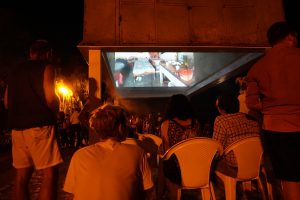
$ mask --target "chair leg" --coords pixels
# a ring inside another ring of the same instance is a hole
[[[236,200],[236,183],[235,179],[234,179],[230,177],[226,177],[224,180],[225,194],[225,196],[226,200]]]
[[[260,189],[262,195],[262,199],[265,200],[269,199],[268,198],[266,195],[266,193],[261,179],[259,177],[257,180],[259,189]]]
[[[213,185],[211,181],[210,183],[210,188],[211,198],[212,200],[216,200],[216,198]]]
[[[262,173],[262,175],[264,179],[266,184],[267,194],[267,199],[269,200],[273,200],[273,191],[272,187],[273,188],[271,183],[269,182],[266,169],[265,167],[262,167],[261,171]]]
[[[177,200],[180,200],[181,198],[181,191],[180,187],[177,191]]]
[[[203,188],[201,189],[202,199],[205,200],[211,200],[211,195],[212,197],[211,192],[209,188]]]
[[[248,191],[252,191],[252,186],[251,181],[246,181],[242,182],[242,184],[243,192],[247,190]]]
[[[273,200],[274,199],[273,196],[273,188],[271,183],[267,182],[266,181],[267,187],[268,196],[269,200]]]

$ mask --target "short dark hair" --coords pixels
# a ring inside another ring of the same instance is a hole
[[[192,109],[192,106],[189,100],[185,95],[181,94],[176,94],[172,96],[167,106],[166,112],[166,116],[168,119],[172,119],[175,117],[176,117],[182,120],[185,120],[189,118],[193,118],[194,117]]]
[[[100,107],[94,111],[90,119],[90,127],[94,129],[100,136],[101,139],[114,138],[118,140],[118,141],[122,141],[126,139],[127,135],[127,131],[126,127],[127,123],[127,111],[121,107],[120,106],[108,105],[104,106],[106,107]],[[120,125],[124,128],[121,132],[119,129]]]
[[[40,55],[46,54],[48,52],[52,50],[52,48],[47,40],[36,40],[31,44],[30,49],[30,53],[34,53]]]
[[[223,110],[228,114],[231,114],[239,112],[239,101],[237,97],[237,95],[231,93],[223,92],[218,98],[218,107]]]
[[[297,30],[295,26],[294,25],[284,21],[279,21],[281,22],[276,22],[270,26],[270,27],[267,32],[267,36],[269,44],[272,46],[273,46],[284,39],[284,38],[290,34],[294,35],[295,37],[297,34]]]

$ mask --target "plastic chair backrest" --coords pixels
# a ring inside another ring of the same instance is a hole
[[[226,154],[232,151],[234,152],[237,162],[238,167],[238,171],[236,179],[241,180],[250,180],[258,177],[259,175],[260,166],[263,153],[263,149],[261,143],[260,137],[249,137],[238,141],[234,143],[227,148],[225,149],[224,154]]]
[[[222,153],[222,146],[216,141],[209,138],[195,137],[196,138],[191,138],[183,141],[177,144],[172,147],[164,154],[163,159],[168,160],[172,154],[175,154],[178,160],[181,172],[182,186],[184,188],[198,188],[209,187],[209,181],[211,164],[214,157],[217,152]]]

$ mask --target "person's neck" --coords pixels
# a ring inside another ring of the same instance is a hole
[[[115,143],[116,142],[120,142],[117,138],[111,137],[109,138],[101,139],[100,142],[110,142]]]

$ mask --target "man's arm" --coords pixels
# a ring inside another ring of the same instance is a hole
[[[247,82],[246,99],[246,103],[247,107],[251,110],[260,110],[262,109],[262,105],[260,99],[260,95],[259,88],[256,81],[249,76],[247,78]]]
[[[51,65],[47,65],[44,71],[44,77],[43,86],[46,100],[48,107],[56,113],[59,111],[59,101],[57,95],[56,97],[55,88],[55,71],[53,66]]]

